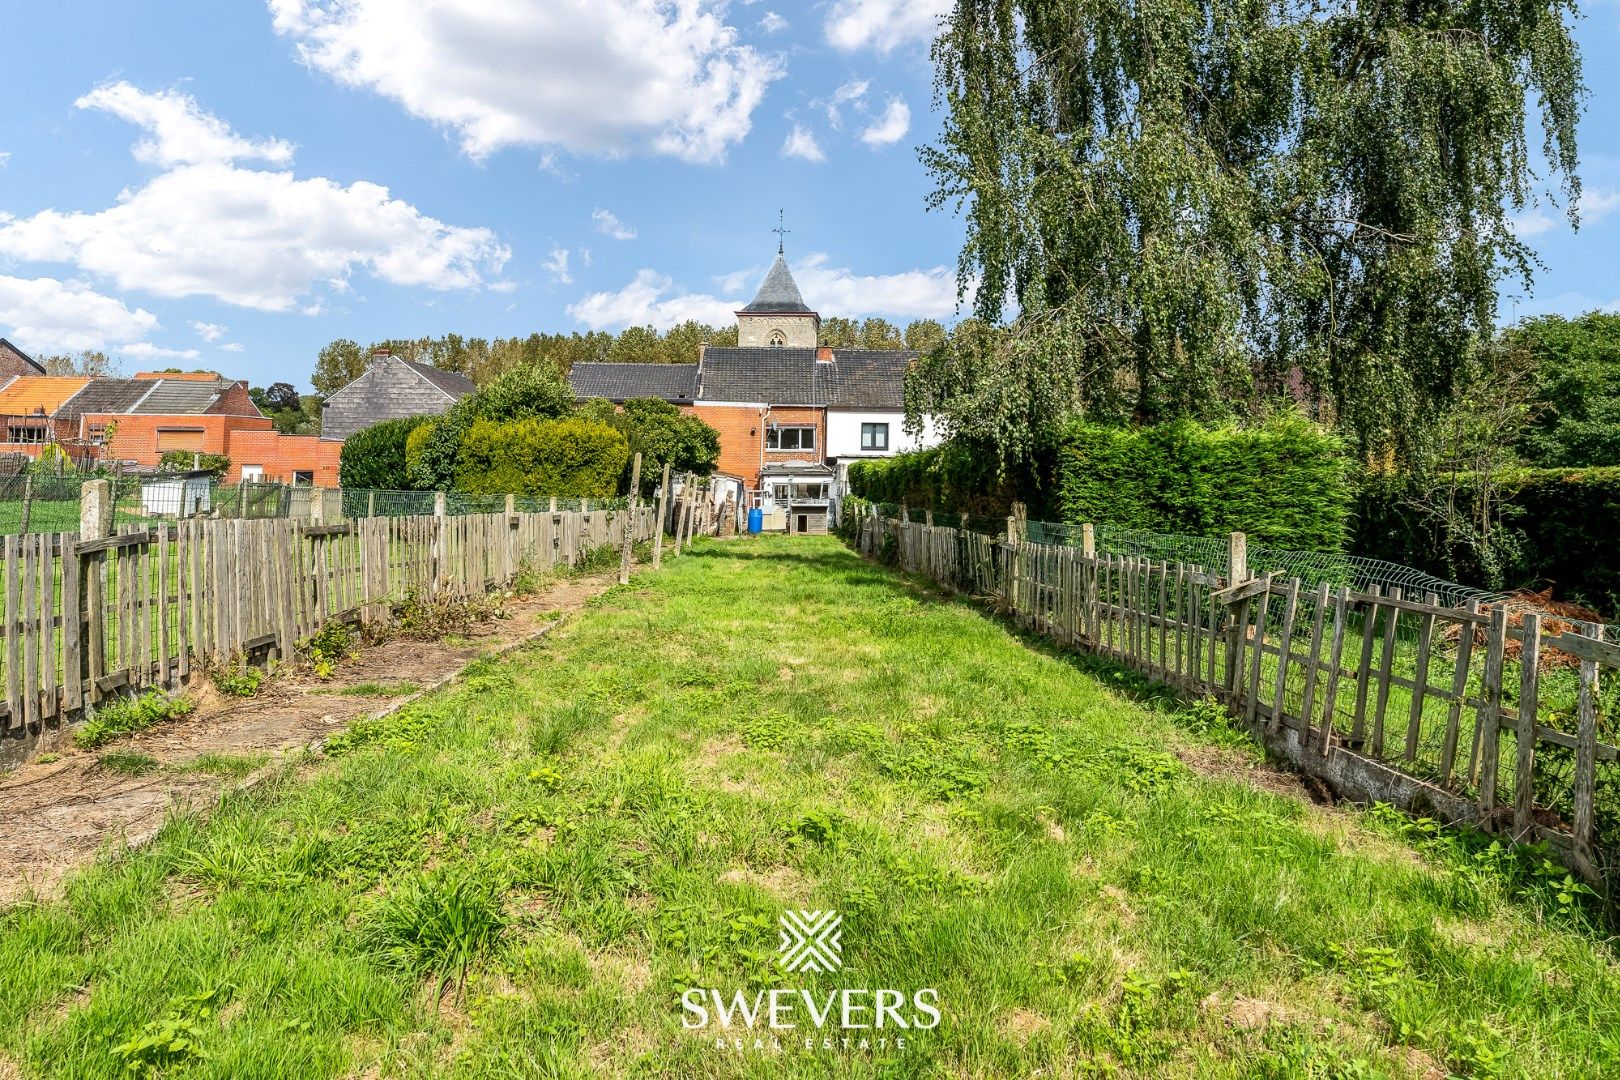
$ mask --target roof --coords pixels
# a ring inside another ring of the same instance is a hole
[[[698,364],[580,362],[573,365],[568,377],[576,395],[580,399],[603,398],[616,403],[636,398],[657,398],[671,402],[688,402],[694,399]]]
[[[20,364],[42,376],[46,374],[46,368],[6,339],[0,336],[0,358],[9,357]]]
[[[804,301],[781,253],[779,253],[754,299],[742,311],[746,313],[813,313]]]
[[[81,390],[90,380],[79,377],[18,376],[0,390],[0,414],[17,416],[39,413],[54,415],[63,403]]]
[[[421,376],[434,386],[455,400],[476,392],[476,385],[471,379],[461,374],[447,371],[417,362],[399,358],[401,362]]]
[[[774,347],[709,347],[703,355],[699,379],[699,400],[712,401],[755,402],[776,405],[815,405],[824,403],[817,385],[817,349]]]
[[[904,409],[904,381],[911,362],[917,356],[913,350],[834,350],[834,364],[823,366],[824,403],[828,406],[892,410]]]
[[[118,378],[96,378],[88,381],[87,385],[70,399],[64,402],[59,414],[66,418],[89,414],[127,413],[152,387],[152,382]]]
[[[234,383],[226,380],[207,382],[163,378],[146,384],[152,388],[128,412],[135,414],[153,415],[200,414],[207,412]]]

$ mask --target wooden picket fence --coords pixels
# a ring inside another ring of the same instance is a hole
[[[113,535],[87,541],[74,532],[4,536],[5,616],[1,660],[5,697],[0,707],[0,735],[35,735],[45,726],[74,718],[110,695],[182,685],[198,667],[264,663],[295,655],[298,643],[333,622],[367,625],[387,622],[407,601],[468,598],[511,585],[520,573],[573,565],[595,547],[622,544],[626,527],[635,541],[651,539],[658,525],[653,508],[628,510],[363,518],[334,525],[288,519],[197,519],[125,526]]]
[[[859,522],[858,547],[954,589],[985,596],[1019,622],[1070,647],[1104,655],[1182,691],[1219,698],[1272,748],[1348,797],[1384,801],[1456,821],[1466,820],[1521,841],[1546,840],[1590,883],[1612,883],[1620,821],[1620,750],[1598,737],[1620,713],[1615,683],[1602,675],[1620,667],[1620,646],[1568,630],[1544,627],[1542,614],[1471,602],[1463,607],[1441,606],[1433,596],[1420,597],[1248,574],[1241,534],[1234,534],[1224,576],[1195,565],[1097,553],[1087,540],[1079,546],[1036,544],[1018,538],[1017,524],[1003,537],[871,516]]]

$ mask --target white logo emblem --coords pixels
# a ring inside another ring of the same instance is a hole
[[[789,910],[780,916],[781,929],[778,962],[785,971],[813,973],[838,971],[841,966],[841,916],[835,911]]]

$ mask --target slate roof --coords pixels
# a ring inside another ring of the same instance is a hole
[[[834,363],[823,365],[824,404],[830,406],[890,410],[904,409],[904,381],[907,370],[916,353],[909,350],[833,350]]]
[[[474,382],[464,375],[439,369],[428,365],[400,358],[401,362],[420,375],[437,388],[457,400],[475,392],[477,388]]]
[[[573,365],[568,377],[577,397],[581,399],[602,398],[618,403],[635,398],[656,398],[675,403],[691,402],[694,398],[698,364],[580,362]]]
[[[779,253],[754,299],[742,310],[746,313],[813,313],[811,309],[805,304],[783,256]]]
[[[70,399],[63,403],[58,415],[64,418],[74,418],[86,414],[101,414],[124,413],[134,406],[152,387],[152,382],[118,378],[97,378],[89,381],[87,385]]]
[[[699,399],[707,401],[755,402],[773,405],[816,405],[824,403],[817,379],[817,349],[769,347],[710,347],[704,353],[699,372]]]
[[[206,413],[232,384],[227,381],[208,382],[163,379],[150,384],[152,390],[127,411],[134,414],[159,415],[190,415]]]

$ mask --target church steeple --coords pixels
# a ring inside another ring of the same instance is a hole
[[[815,349],[819,338],[819,315],[806,305],[785,260],[783,238],[788,230],[779,221],[779,227],[772,231],[779,235],[778,254],[753,300],[737,313],[740,346],[773,346]]]

